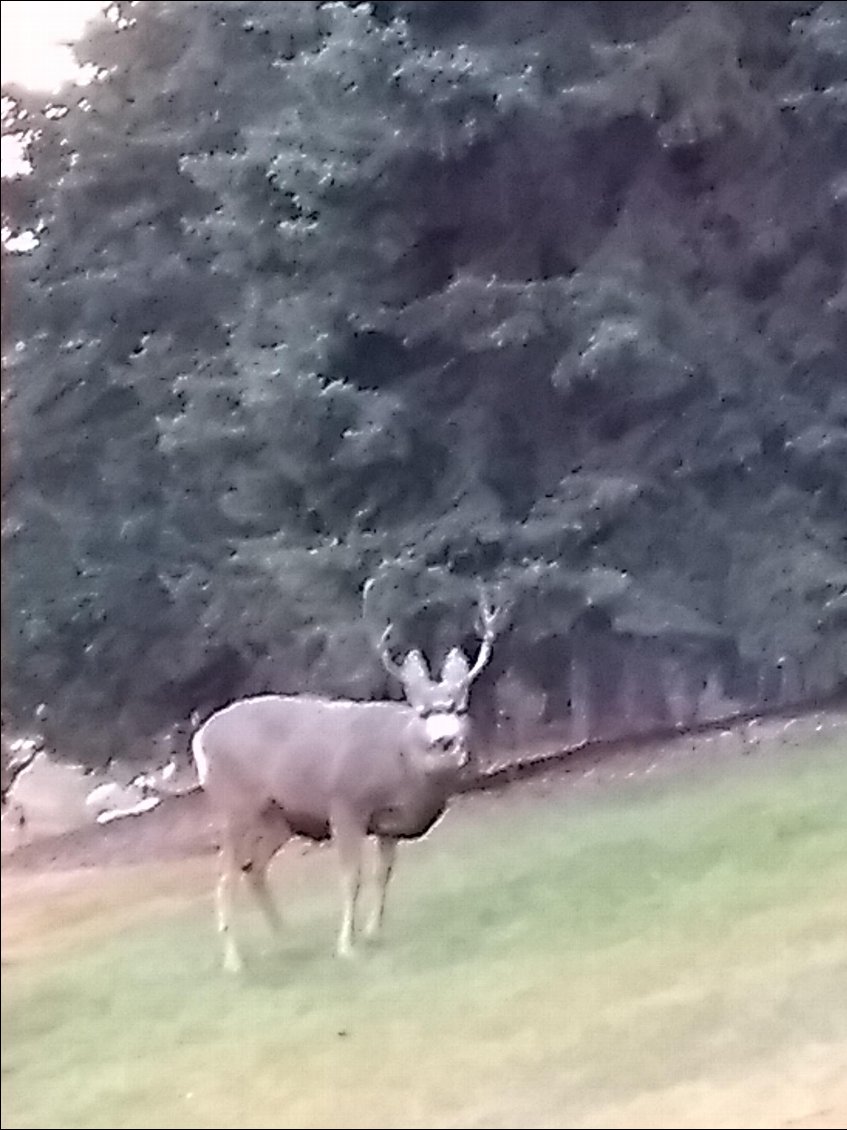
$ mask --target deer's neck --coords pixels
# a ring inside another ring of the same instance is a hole
[[[426,833],[444,812],[450,794],[453,781],[441,775],[435,776],[426,774],[407,761],[404,766],[405,771],[402,786],[388,804],[373,813],[369,831],[373,834],[395,836],[399,838],[416,838]]]

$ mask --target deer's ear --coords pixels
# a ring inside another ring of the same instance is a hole
[[[453,694],[463,688],[468,679],[469,669],[468,661],[461,650],[453,647],[447,655],[443,663],[441,671],[441,684]]]
[[[407,699],[412,706],[420,706],[431,686],[430,674],[425,660],[421,652],[416,649],[409,652],[403,661],[401,677]]]

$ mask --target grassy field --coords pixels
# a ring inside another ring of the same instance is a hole
[[[775,1127],[843,1126],[847,1110],[847,748],[843,738],[770,759],[760,755],[721,769],[624,784],[577,796],[478,800],[455,810],[425,843],[405,850],[396,880],[384,944],[348,966],[330,956],[338,912],[332,860],[322,851],[280,863],[275,883],[287,908],[288,934],[275,944],[246,903],[240,918],[251,970],[241,982],[218,973],[210,905],[211,860],[155,869],[106,869],[86,877],[45,875],[4,884],[3,1127]]]

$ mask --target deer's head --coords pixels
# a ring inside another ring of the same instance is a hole
[[[480,593],[477,626],[480,636],[480,645],[472,664],[459,647],[452,648],[445,658],[438,678],[433,677],[422,653],[414,648],[399,664],[391,655],[388,642],[393,628],[390,624],[384,629],[377,643],[378,652],[386,670],[401,682],[407,702],[417,715],[411,733],[419,761],[429,772],[456,771],[465,767],[470,759],[468,703],[471,686],[490,660],[503,608],[496,606]]]

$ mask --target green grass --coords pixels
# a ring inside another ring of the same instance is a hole
[[[333,873],[324,852],[284,863],[276,884],[287,905],[288,935],[274,944],[246,905],[239,918],[251,965],[241,981],[219,974],[208,892],[210,866],[128,872],[5,907],[8,964],[3,975],[3,1127],[355,1127],[774,1126],[773,1118],[812,1114],[825,1120],[792,1125],[840,1125],[847,1065],[847,750],[842,742],[706,773],[512,805],[507,798],[454,813],[427,841],[402,853],[383,944],[349,967],[331,956],[338,906]]]

